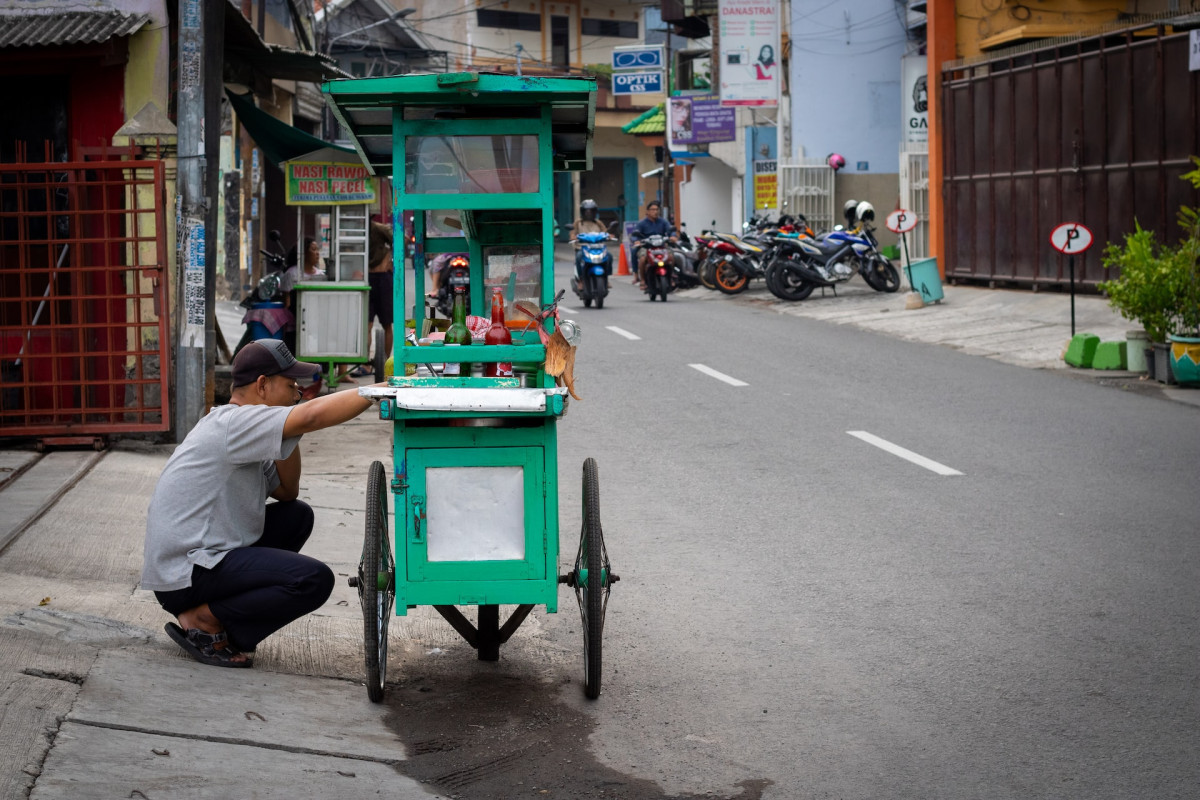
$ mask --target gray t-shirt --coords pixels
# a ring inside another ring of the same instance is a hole
[[[214,407],[193,429],[170,457],[156,486],[148,511],[141,587],[151,591],[172,591],[190,587],[193,564],[212,569],[228,551],[251,545],[260,538],[264,524],[266,498],[281,484],[274,461],[287,458],[299,443],[300,436],[283,440],[282,431],[291,407],[259,405],[230,405]]]

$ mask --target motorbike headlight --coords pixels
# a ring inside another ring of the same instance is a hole
[[[281,279],[280,274],[276,272],[267,275],[262,278],[259,285],[259,295],[265,301],[270,301],[280,295]]]

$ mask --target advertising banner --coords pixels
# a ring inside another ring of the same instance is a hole
[[[782,70],[780,47],[779,0],[719,0],[719,38],[720,48],[718,72],[720,81],[720,103],[726,106],[753,106],[776,107],[779,103]]]
[[[670,137],[670,146],[672,150],[682,149],[691,144],[702,144],[736,140],[736,108],[722,106],[718,98],[711,96],[679,96],[671,98],[668,104],[668,114]]]
[[[287,205],[325,205],[370,204],[376,201],[375,181],[364,166],[347,163],[287,162],[287,184],[285,201]]]
[[[901,78],[902,139],[905,145],[928,145],[928,117],[927,60],[925,56],[913,54],[901,58]]]
[[[754,160],[754,195],[755,199],[754,206],[756,210],[763,209],[773,209],[777,207],[778,188],[777,167],[777,160]]]

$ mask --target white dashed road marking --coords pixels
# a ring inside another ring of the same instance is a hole
[[[932,460],[864,431],[847,431],[848,434],[899,457],[944,476],[962,475],[963,473]]]
[[[640,340],[642,337],[615,326],[606,326],[607,329],[629,340]]]
[[[732,386],[747,386],[747,383],[717,371],[703,364],[689,364],[690,367],[702,373],[710,376],[726,383]]]

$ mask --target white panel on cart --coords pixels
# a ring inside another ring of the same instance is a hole
[[[426,469],[427,517],[427,558],[429,562],[464,561],[523,560],[525,555],[524,471],[521,466],[497,467],[432,467]]]

